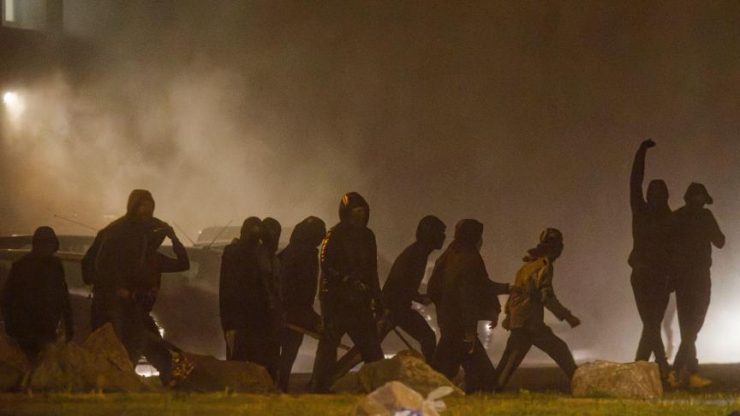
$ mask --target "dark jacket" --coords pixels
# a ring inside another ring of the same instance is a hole
[[[386,305],[393,310],[404,309],[410,308],[412,301],[421,302],[422,298],[418,291],[420,285],[425,274],[430,251],[424,245],[417,241],[406,248],[393,263],[387,279],[383,287],[383,294]]]
[[[12,337],[26,339],[36,339],[52,342],[56,337],[56,331],[60,321],[64,321],[67,339],[71,339],[73,334],[73,323],[67,286],[63,267],[59,258],[52,256],[41,256],[31,253],[16,261],[12,266],[2,294],[2,309],[7,334]]]
[[[650,209],[643,192],[643,187],[645,164],[645,159],[647,148],[641,147],[636,154],[633,164],[630,182],[630,201],[632,216],[633,249],[629,257],[629,264],[633,267],[667,268],[670,261],[669,255],[668,222],[671,212],[667,204],[663,207],[655,209]]]
[[[329,305],[341,305],[351,308],[366,308],[374,304],[378,306],[381,302],[381,292],[378,278],[377,257],[377,249],[375,235],[367,226],[352,225],[349,217],[353,208],[360,206],[367,208],[369,213],[369,207],[363,198],[359,194],[352,193],[345,195],[340,206],[340,222],[328,232],[321,248],[320,257],[320,269],[321,273],[320,288],[320,298]]]
[[[678,270],[693,269],[709,269],[712,264],[712,244],[718,247],[722,247],[725,241],[725,237],[711,211],[704,208],[693,210],[685,206],[673,212],[670,221],[671,260]]]
[[[226,330],[242,329],[250,322],[257,322],[266,318],[269,311],[270,302],[267,290],[264,284],[263,270],[260,266],[261,249],[258,241],[246,242],[238,239],[225,247],[222,257],[219,286],[219,299],[222,328]]]
[[[173,248],[176,258],[171,258],[160,252],[150,248],[146,257],[142,275],[134,282],[134,296],[136,301],[149,311],[153,308],[155,302],[161,286],[161,277],[163,273],[174,273],[183,272],[189,270],[190,266],[189,258],[186,249],[178,239],[173,241]]]
[[[436,306],[438,325],[444,331],[448,330],[455,331],[462,330],[467,335],[472,335],[476,333],[478,320],[495,320],[502,309],[497,295],[508,293],[508,285],[490,280],[483,260],[475,245],[463,242],[456,238],[448,247],[437,261],[429,281],[428,294]]]
[[[550,310],[559,320],[563,320],[570,315],[570,311],[561,304],[555,295],[552,283],[554,272],[552,263],[547,257],[525,258],[526,263],[519,269],[514,283],[511,287],[511,294],[506,305],[507,318],[504,323],[505,329],[514,329],[526,327],[533,328],[544,325],[544,308]]]

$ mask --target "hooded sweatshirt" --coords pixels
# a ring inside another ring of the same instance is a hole
[[[495,320],[502,309],[497,295],[508,293],[508,285],[490,280],[483,260],[479,252],[478,243],[482,239],[483,225],[476,220],[466,219],[458,223],[453,241],[437,261],[429,281],[428,292],[437,309],[438,324],[443,331],[463,331],[467,335],[474,335],[477,330],[477,321],[482,320]]]
[[[361,195],[353,192],[345,195],[341,201],[339,211],[340,222],[329,231],[321,247],[320,260],[321,277],[320,290],[322,300],[328,301],[328,305],[340,305],[364,308],[369,306],[374,301],[379,304],[381,300],[377,266],[377,247],[374,233],[367,227],[367,222],[362,225],[352,225],[350,219],[352,210],[357,207],[364,207],[369,211],[369,205]]]

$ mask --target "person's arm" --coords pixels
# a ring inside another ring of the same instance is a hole
[[[230,330],[238,328],[240,324],[240,310],[237,305],[242,301],[239,297],[240,293],[238,289],[239,268],[234,257],[231,253],[231,247],[226,247],[222,256],[219,285],[219,302],[221,323],[224,330]]]
[[[538,282],[538,288],[543,305],[560,320],[567,320],[572,327],[577,326],[580,322],[567,308],[562,305],[555,295],[552,283],[553,273],[553,267],[549,264],[540,270],[537,280]]]
[[[62,319],[64,320],[65,328],[65,340],[68,342],[72,340],[74,335],[74,326],[73,315],[71,307],[69,292],[66,282],[64,268],[59,260],[57,271],[57,278],[60,283],[60,292],[62,311]]]
[[[646,205],[646,203],[643,192],[643,188],[646,153],[648,149],[655,146],[655,143],[649,139],[642,142],[635,155],[632,167],[630,182],[630,201],[633,212],[640,210]]]
[[[717,248],[722,249],[726,242],[726,237],[722,232],[714,216],[711,211],[707,210],[709,217],[709,235],[711,243]]]
[[[81,261],[81,267],[83,282],[89,285],[94,284],[96,280],[96,261],[102,238],[102,230],[96,236],[92,244],[85,254]]]
[[[177,237],[173,231],[169,238],[171,239],[173,246],[173,251],[176,257],[174,259],[164,255],[160,255],[160,268],[162,273],[174,273],[187,271],[190,267],[190,263],[187,251],[181,241]]]

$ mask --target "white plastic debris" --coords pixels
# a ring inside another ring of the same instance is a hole
[[[358,405],[355,412],[356,416],[437,416],[446,409],[446,405],[441,399],[454,391],[451,387],[441,387],[430,392],[426,399],[417,392],[399,381],[391,381],[366,396]]]

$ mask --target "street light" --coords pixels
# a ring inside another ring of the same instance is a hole
[[[3,93],[3,103],[7,109],[11,116],[16,117],[20,116],[24,110],[25,106],[23,98],[20,94],[14,91],[7,91]]]

